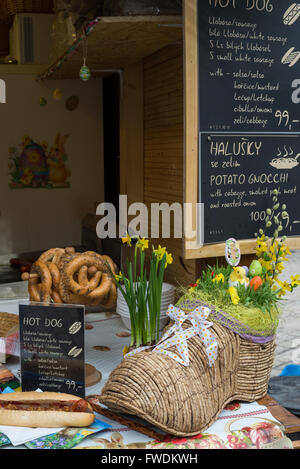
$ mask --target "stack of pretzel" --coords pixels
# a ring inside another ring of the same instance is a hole
[[[81,253],[75,252],[75,248],[53,248],[43,253],[32,266],[30,273],[22,273],[22,280],[28,280],[28,290],[31,301],[47,303],[51,302],[61,304],[81,304],[89,306],[96,306],[100,305],[107,308],[113,307],[116,301],[117,295],[117,290],[114,278],[116,271],[116,267],[110,257],[91,251]]]

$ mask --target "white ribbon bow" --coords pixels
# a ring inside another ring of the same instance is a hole
[[[199,335],[201,341],[205,347],[206,354],[208,358],[208,362],[210,367],[213,365],[217,357],[218,345],[214,336],[207,329],[213,325],[213,322],[206,321],[210,313],[210,309],[206,307],[198,307],[192,312],[187,314],[179,308],[172,305],[170,305],[166,314],[174,321],[174,323],[163,336],[153,350],[153,352],[166,355],[185,366],[189,366],[189,356],[187,340],[195,335]],[[139,352],[153,347],[151,346],[147,346],[145,347],[140,347],[132,351],[124,356],[127,357],[134,355]],[[192,325],[191,327],[185,330],[181,327],[186,320],[190,321]],[[175,353],[168,350],[172,346],[176,347],[178,354]]]

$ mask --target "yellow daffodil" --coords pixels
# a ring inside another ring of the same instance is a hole
[[[116,281],[120,282],[123,278],[123,276],[122,272],[119,272],[119,275],[115,275],[115,277]]]
[[[126,346],[123,348],[123,352],[121,353],[123,353],[123,357],[125,357],[125,355],[129,352],[129,348],[130,347]]]
[[[237,305],[239,303],[240,299],[240,298],[237,293],[237,289],[235,287],[231,287],[228,289],[229,295],[230,293],[231,300],[234,305]]]
[[[158,258],[160,260],[161,260],[166,252],[166,248],[164,246],[164,248],[159,245],[157,250],[154,250],[154,252]]]
[[[127,232],[126,237],[123,237],[122,239],[122,243],[125,244],[126,244],[131,247],[131,238]]]
[[[141,249],[143,252],[146,248],[147,250],[149,246],[149,240],[147,240],[144,238],[139,238],[137,245],[137,247]]]
[[[173,263],[173,258],[171,253],[166,253],[166,260],[165,267],[166,269],[167,265],[169,265]]]
[[[291,276],[291,285],[293,288],[299,286],[300,284],[299,276],[298,274],[294,276]]]
[[[220,274],[218,274],[214,277],[212,281],[215,283],[215,282],[220,283],[220,282],[224,283],[224,276],[221,272]]]

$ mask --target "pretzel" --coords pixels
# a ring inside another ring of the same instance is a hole
[[[38,259],[38,261],[46,263],[47,262],[52,262],[57,263],[62,255],[65,253],[65,249],[61,248],[51,248],[43,253]]]
[[[30,300],[30,301],[39,302],[40,302],[40,292],[38,286],[39,281],[37,276],[37,278],[29,278],[28,281],[28,289]]]
[[[106,255],[103,255],[101,256],[105,263],[106,264],[109,266],[109,269],[113,276],[114,274],[115,276],[117,268],[115,264],[110,257]]]
[[[117,288],[115,284],[116,283],[112,283],[110,291],[105,302],[101,303],[102,306],[109,309],[113,307],[115,305],[117,298]]]
[[[58,304],[62,304],[63,302],[63,301],[60,296],[58,292],[55,290],[51,289],[50,295],[51,293],[51,299],[52,299],[54,303]]]
[[[99,303],[100,305],[102,299],[106,296],[107,296],[110,291],[112,284],[112,280],[110,276],[106,273],[103,273],[101,279],[100,285],[95,289],[87,295],[89,299],[94,300],[99,299]]]
[[[31,269],[31,273],[38,274],[41,282],[36,284],[36,279],[30,279],[32,288],[32,292],[35,297],[36,293],[35,287],[38,285],[38,289],[40,294],[40,302],[50,302],[50,292],[52,284],[52,278],[49,270],[46,264],[38,260],[33,264]]]
[[[85,253],[73,258],[70,262],[66,263],[65,267],[64,272],[61,272],[65,283],[67,287],[74,293],[81,296],[89,294],[91,290],[88,284],[86,285],[81,285],[76,281],[74,277],[77,271],[78,273],[83,265],[88,267],[95,266],[100,272],[104,271],[104,264],[103,260],[95,256],[89,255]]]
[[[101,278],[102,272],[96,270],[98,269],[91,267],[89,268],[85,265],[80,268],[80,269],[78,273],[78,283],[82,286],[88,286],[89,290],[91,291],[95,289],[99,284]],[[94,272],[95,272],[91,279],[89,281],[88,275],[89,271],[93,273]]]
[[[50,272],[52,279],[52,289],[56,291],[58,291],[60,278],[60,273],[58,268],[56,264],[52,262],[46,262],[46,264]]]

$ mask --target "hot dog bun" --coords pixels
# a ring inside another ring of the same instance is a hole
[[[283,17],[284,24],[289,25],[290,25],[294,24],[297,19],[299,18],[300,14],[300,4],[293,3],[286,11]]]
[[[93,423],[95,418],[91,405],[79,397],[70,394],[50,392],[22,392],[18,393],[12,393],[0,395],[0,425],[4,425],[39,428],[74,427],[87,427]],[[47,407],[52,405],[57,406],[62,406],[65,404],[69,406],[84,403],[84,410],[71,411],[57,410],[47,410]],[[40,410],[25,410],[21,408],[23,403],[25,407],[31,405],[35,407],[42,406]],[[18,410],[2,407],[9,404],[12,407],[20,407]]]

